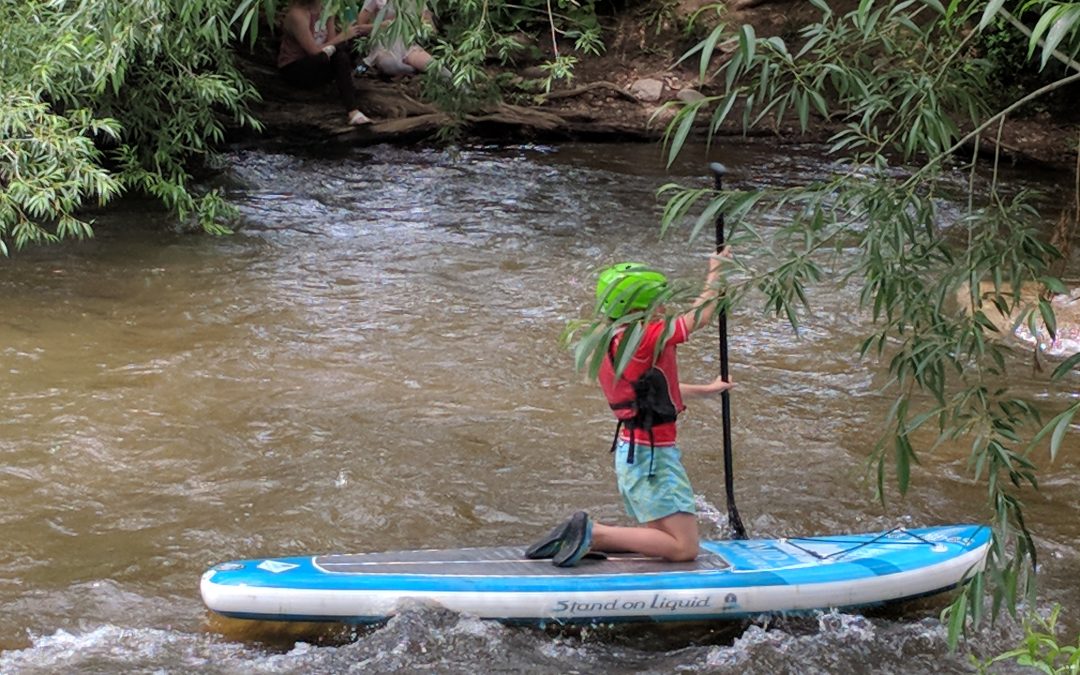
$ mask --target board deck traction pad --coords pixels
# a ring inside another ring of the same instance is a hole
[[[701,572],[729,568],[728,563],[716,553],[703,553],[692,563],[668,563],[658,559],[628,553],[608,554],[606,559],[585,559],[573,567],[557,567],[548,559],[531,560],[524,558],[524,547],[482,547],[450,550],[428,550],[359,554],[339,554],[316,556],[312,558],[312,566],[329,574],[377,574],[460,576],[532,576],[565,577],[622,574],[646,574],[676,571]]]
[[[392,600],[429,600],[488,618],[518,621],[657,620],[677,618],[739,617],[740,599],[754,593],[772,593],[763,606],[746,607],[746,615],[770,611],[789,612],[782,591],[797,595],[811,588],[835,588],[835,604],[824,594],[820,608],[872,605],[935,593],[954,587],[982,563],[989,540],[989,530],[978,524],[915,529],[896,528],[880,533],[771,539],[703,541],[701,553],[693,562],[671,563],[637,554],[609,554],[606,560],[586,559],[573,568],[554,567],[549,560],[528,560],[521,546],[325,555],[233,561],[214,566],[203,577],[203,596],[211,610],[230,616],[276,620],[330,620],[368,622],[383,620],[393,613]],[[690,603],[702,593],[731,591],[696,608],[687,603],[687,617],[660,606],[662,616],[649,616],[648,592],[662,592],[675,601]],[[645,598],[646,608],[627,614],[599,611],[611,596],[630,607],[629,594]],[[877,584],[853,604],[844,604],[845,586]],[[938,571],[930,584],[911,583],[921,572],[951,565],[947,574]],[[324,614],[322,595],[337,594]]]
[[[400,574],[455,576],[515,576],[532,575],[561,577],[603,574],[657,574],[675,572],[698,573],[727,569],[731,566],[724,557],[703,547],[701,554],[692,562],[674,563],[632,553],[606,554],[606,559],[586,558],[573,567],[556,567],[547,559],[535,560],[525,559],[523,547],[479,547],[460,549],[439,549],[353,554],[326,554],[312,557],[312,566],[329,574]],[[805,537],[770,540],[777,545],[789,545],[820,561],[839,560],[865,546],[881,542],[896,534],[909,537],[910,541],[889,540],[890,545],[938,545],[911,531],[895,528],[865,541],[856,542],[829,537]],[[814,551],[813,544],[837,544],[847,547],[827,553]]]

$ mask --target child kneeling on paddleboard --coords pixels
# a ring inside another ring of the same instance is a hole
[[[729,247],[711,258],[704,288],[689,310],[669,322],[657,316],[646,318],[642,338],[622,373],[616,378],[614,364],[626,329],[616,332],[607,348],[608,355],[599,371],[599,383],[618,421],[613,448],[618,487],[628,514],[642,525],[631,528],[593,523],[585,512],[579,511],[525,551],[529,559],[551,558],[556,566],[575,566],[589,552],[634,552],[675,562],[691,561],[697,556],[699,548],[695,500],[676,439],[676,417],[685,407],[682,399],[718,393],[730,389],[734,385],[719,378],[705,385],[684,384],[679,381],[675,348],[696,330],[710,324],[715,313],[721,262],[731,257]],[[597,309],[614,322],[630,312],[648,310],[667,288],[665,276],[639,263],[621,263],[601,272],[597,287]]]

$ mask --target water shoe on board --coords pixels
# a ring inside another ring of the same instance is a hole
[[[552,558],[558,552],[564,537],[572,519],[570,518],[558,525],[546,535],[528,548],[525,552],[525,557],[529,559],[541,559]]]
[[[559,549],[552,561],[555,566],[562,567],[571,567],[577,564],[589,552],[592,536],[592,524],[587,514],[580,510],[572,516]]]

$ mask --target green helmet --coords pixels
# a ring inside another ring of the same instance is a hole
[[[602,271],[599,276],[596,293],[598,310],[611,319],[617,319],[629,312],[648,308],[667,288],[667,280],[665,276],[642,263],[627,262],[614,265]]]

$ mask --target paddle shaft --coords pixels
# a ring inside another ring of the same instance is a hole
[[[747,535],[736,506],[734,496],[733,457],[731,430],[730,392],[726,390],[721,393],[722,413],[722,427],[726,497],[729,524],[737,539],[746,539]],[[729,364],[727,330],[727,312],[722,304],[719,314],[718,324],[719,342],[720,374],[724,381],[729,381]],[[722,209],[716,218],[715,229],[716,252],[720,253],[725,245],[725,218]],[[722,190],[722,179],[727,170],[721,165],[714,162],[711,166],[714,174],[715,187],[718,192]]]

